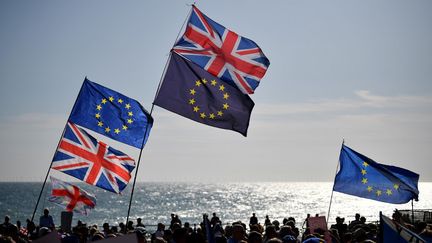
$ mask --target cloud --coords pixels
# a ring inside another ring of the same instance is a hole
[[[408,108],[412,109],[411,111],[432,108],[432,96],[385,96],[373,95],[370,91],[364,90],[354,91],[354,97],[352,98],[323,99],[298,103],[278,104],[256,104],[255,115],[259,116],[270,115],[274,116],[287,115],[292,115],[334,113],[339,113],[343,112],[356,113],[368,109],[368,111],[378,110],[385,111],[400,109],[410,110]]]

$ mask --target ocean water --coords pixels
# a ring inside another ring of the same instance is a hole
[[[308,212],[312,215],[318,214],[327,216],[331,193],[332,183],[287,182],[283,183],[225,183],[221,184],[189,183],[137,183],[135,190],[130,217],[133,221],[140,216],[146,225],[155,225],[159,222],[169,224],[171,213],[178,214],[182,222],[198,223],[202,221],[202,214],[216,212],[224,224],[240,220],[247,223],[251,214],[255,212],[260,222],[263,224],[265,215],[269,215],[271,220],[277,220],[281,222],[284,217],[294,216],[300,227]],[[12,221],[20,220],[23,222],[32,215],[42,183],[14,183],[2,182],[0,186],[0,217],[7,215],[11,216]],[[89,224],[95,224],[102,225],[105,221],[112,225],[126,221],[131,185],[120,195],[108,192],[85,184],[80,184],[84,189],[95,194],[97,198],[97,207],[87,216],[75,214],[74,221],[80,220]],[[391,215],[394,209],[411,209],[411,203],[400,205],[383,203],[351,196],[335,192],[333,196],[330,218],[330,223],[338,216],[345,217],[346,221],[352,220],[357,212],[366,217],[368,221],[377,221],[381,210],[386,215]],[[419,201],[414,203],[414,209],[432,209],[432,183],[419,183],[420,196]],[[49,208],[55,220],[59,224],[61,208],[47,200],[49,196],[50,186],[48,183],[35,216],[36,222],[44,207]]]

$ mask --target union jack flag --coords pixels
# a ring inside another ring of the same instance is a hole
[[[119,193],[125,188],[131,177],[130,174],[135,167],[135,161],[127,155],[110,147],[106,144],[97,140],[82,129],[69,121],[53,160],[52,169],[58,170],[88,183],[112,192]]]
[[[83,190],[76,186],[60,180],[53,177],[51,177],[52,189],[51,196],[48,200],[60,206],[65,207],[66,211],[70,212],[74,211],[88,216],[89,211],[96,206],[96,200],[95,196]]]
[[[266,56],[255,42],[247,38],[243,37],[219,24],[209,18],[200,11],[197,7],[193,6],[190,18],[184,34],[177,42],[173,48],[174,51],[179,54],[205,69],[210,73],[233,85],[237,86],[244,94],[252,94],[265,74],[270,63]]]

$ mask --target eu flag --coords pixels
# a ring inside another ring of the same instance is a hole
[[[401,204],[409,202],[412,199],[418,199],[418,185],[419,175],[415,173],[405,169],[393,166],[386,165],[378,163],[344,145],[342,145],[339,161],[340,161],[340,169],[336,176],[334,186],[334,191],[340,192],[364,198],[390,203]]]
[[[76,124],[84,127],[123,143],[139,148],[143,147],[149,135],[153,123],[153,119],[147,111],[141,106],[139,102],[110,89],[96,83],[92,82],[86,78],[71,113],[69,120]]]
[[[212,75],[200,67],[193,63],[172,52],[167,70],[156,98],[154,104],[197,122],[224,129],[233,130],[239,132],[246,137],[251,113],[254,103],[248,95],[244,94],[238,89],[226,83],[220,79]]]

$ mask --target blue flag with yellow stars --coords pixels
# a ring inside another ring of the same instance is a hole
[[[110,89],[96,83],[92,82],[86,78],[71,113],[69,120],[76,124],[89,129],[118,141],[141,149],[144,145],[149,135],[153,123],[153,119],[147,111],[141,106],[139,102]]]
[[[237,88],[230,85],[209,73],[200,67],[193,63],[172,52],[167,70],[164,77],[156,98],[154,104],[192,120],[211,126],[236,131],[246,136],[251,113],[254,103],[248,95],[244,94]]]
[[[419,175],[415,173],[405,169],[393,166],[386,165],[378,163],[367,157],[355,151],[344,145],[342,145],[339,161],[340,161],[340,169],[336,176],[333,190],[344,193],[364,198],[390,203],[401,204],[406,203],[413,199],[418,200],[418,185]]]

